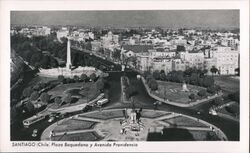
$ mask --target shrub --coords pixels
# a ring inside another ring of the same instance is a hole
[[[39,97],[39,93],[36,91],[35,91],[31,94],[30,99],[33,100],[37,100]]]
[[[201,90],[197,93],[199,95],[197,96],[204,97],[206,96],[206,90],[203,89]]]

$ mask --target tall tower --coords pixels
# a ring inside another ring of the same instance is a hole
[[[71,45],[70,41],[70,37],[68,37],[67,46],[67,57],[66,68],[69,70],[71,70],[72,63],[71,62],[71,50],[70,45]]]

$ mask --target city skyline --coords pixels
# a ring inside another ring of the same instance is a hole
[[[127,27],[155,27],[178,28],[189,28],[228,29],[232,29],[239,28],[239,10],[131,10],[117,10],[113,11],[11,11],[11,24],[21,25],[25,24],[26,25],[67,25],[101,27],[114,27],[118,28]]]

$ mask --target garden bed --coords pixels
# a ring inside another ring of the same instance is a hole
[[[70,119],[70,120],[65,121],[57,126],[55,127],[54,131],[57,132],[64,132],[76,130],[83,130],[92,128],[95,123],[96,122],[86,121],[78,120],[74,119]]]
[[[170,124],[171,125],[181,126],[196,127],[208,127],[208,126],[195,120],[185,117],[181,116],[177,116],[179,117],[176,117],[168,119],[162,120],[165,122]]]

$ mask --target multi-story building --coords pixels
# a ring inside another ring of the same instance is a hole
[[[68,32],[67,28],[63,27],[61,30],[57,31],[57,37],[58,41],[62,42],[61,41],[61,38],[65,37],[66,38],[69,34],[69,30]]]
[[[220,51],[215,51],[214,54],[213,58],[215,59],[216,67],[219,70],[219,74],[224,75],[230,75],[235,74],[235,69],[239,67],[238,63],[239,59],[239,52],[237,51],[232,50],[230,51],[226,51],[218,50]]]
[[[172,70],[179,71],[185,71],[186,69],[186,63],[180,58],[174,58],[172,61]]]
[[[191,52],[185,51],[187,52],[180,52],[180,57],[186,64],[186,66],[190,67],[194,67],[202,69],[204,68],[204,53],[201,51],[195,51]]]
[[[174,51],[167,51],[163,48],[158,48],[156,49],[148,50],[150,54],[151,58],[162,56],[162,57],[166,56],[164,57],[172,57],[176,56],[176,52]]]
[[[143,52],[145,53],[141,53],[137,54],[137,67],[136,67],[139,71],[143,72],[146,71],[150,71],[151,67],[151,65],[152,59],[150,57],[148,52]]]
[[[170,72],[171,70],[172,72],[172,58],[166,57],[156,57],[152,59],[151,68],[151,72],[152,72],[156,70],[160,71],[163,70],[164,70],[164,71],[166,74]]]

